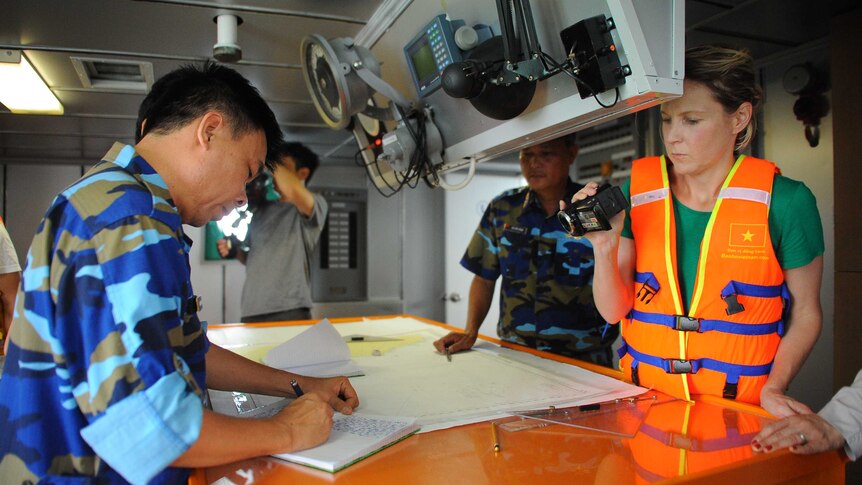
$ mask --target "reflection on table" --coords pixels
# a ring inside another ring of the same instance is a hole
[[[706,396],[692,403],[681,401],[656,393],[658,397],[641,418],[631,414],[626,419],[642,419],[632,439],[561,424],[534,426],[517,431],[497,429],[500,451],[494,452],[495,441],[489,421],[415,435],[334,474],[324,472],[266,457],[198,470],[192,478],[192,483],[288,483],[502,483],[556,482],[577,483],[648,483],[666,481],[676,482],[738,484],[754,480],[758,483],[844,483],[844,460],[839,452],[807,456],[794,455],[785,450],[765,455],[753,453],[749,444],[751,439],[770,418],[761,408]],[[606,375],[621,377],[619,373],[558,356],[487,339],[498,344],[560,362],[581,366]],[[255,328],[226,326],[233,338],[254,339],[254,332],[277,332],[294,324],[282,324]],[[221,344],[225,342],[224,335],[214,338],[221,330],[215,326],[210,328],[211,338]],[[439,323],[418,319],[430,325],[451,328]],[[521,418],[508,417],[494,420],[499,423]],[[356,321],[343,318],[332,323]]]

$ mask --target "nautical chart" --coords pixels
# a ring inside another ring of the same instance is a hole
[[[358,392],[361,404],[359,410],[367,414],[416,417],[424,432],[506,416],[513,410],[536,409],[553,405],[575,405],[640,394],[644,389],[570,365],[503,348],[489,342],[479,341],[472,351],[453,354],[451,362],[435,351],[432,342],[446,334],[447,330],[409,318],[397,318],[336,324],[336,329],[343,335],[365,335],[371,337],[386,337],[385,341],[349,342],[353,360],[365,371],[365,376],[351,378],[351,383]],[[278,327],[285,332],[273,334],[274,327],[263,328],[257,334],[253,329],[236,327],[208,333],[213,342],[235,351],[258,347],[264,344],[276,345],[308,327]],[[242,330],[231,335],[230,330]]]

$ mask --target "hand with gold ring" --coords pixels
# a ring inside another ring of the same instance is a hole
[[[790,448],[791,452],[799,454],[812,454],[832,450],[836,450],[844,446],[844,438],[839,431],[823,418],[816,414],[808,414],[788,417],[765,426],[752,440],[751,445],[753,450],[759,453],[764,452],[768,453],[784,448]]]

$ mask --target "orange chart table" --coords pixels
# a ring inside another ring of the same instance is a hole
[[[754,454],[749,447],[750,438],[761,429],[767,415],[761,408],[720,399],[702,398],[693,403],[681,401],[659,402],[650,408],[634,438],[613,437],[558,425],[513,432],[498,432],[501,449],[495,453],[490,423],[485,422],[415,435],[334,474],[320,471],[268,457],[262,457],[195,471],[191,484],[230,483],[268,483],[431,484],[456,482],[465,484],[508,483],[715,483],[735,485],[745,483],[844,483],[844,458],[840,451],[808,456],[794,455],[785,450],[769,454]],[[513,345],[488,338],[492,342],[615,377],[622,378],[620,373],[571,359]],[[271,326],[308,325],[314,321],[266,323]],[[445,325],[415,317],[406,316],[433,325],[451,328]],[[210,326],[210,333],[235,326]],[[331,319],[333,323],[351,322],[358,319]]]

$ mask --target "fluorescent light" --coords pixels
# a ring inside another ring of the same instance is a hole
[[[58,99],[22,53],[15,51],[0,51],[0,102],[13,113],[26,114],[56,114],[61,116],[64,112],[64,108]]]

